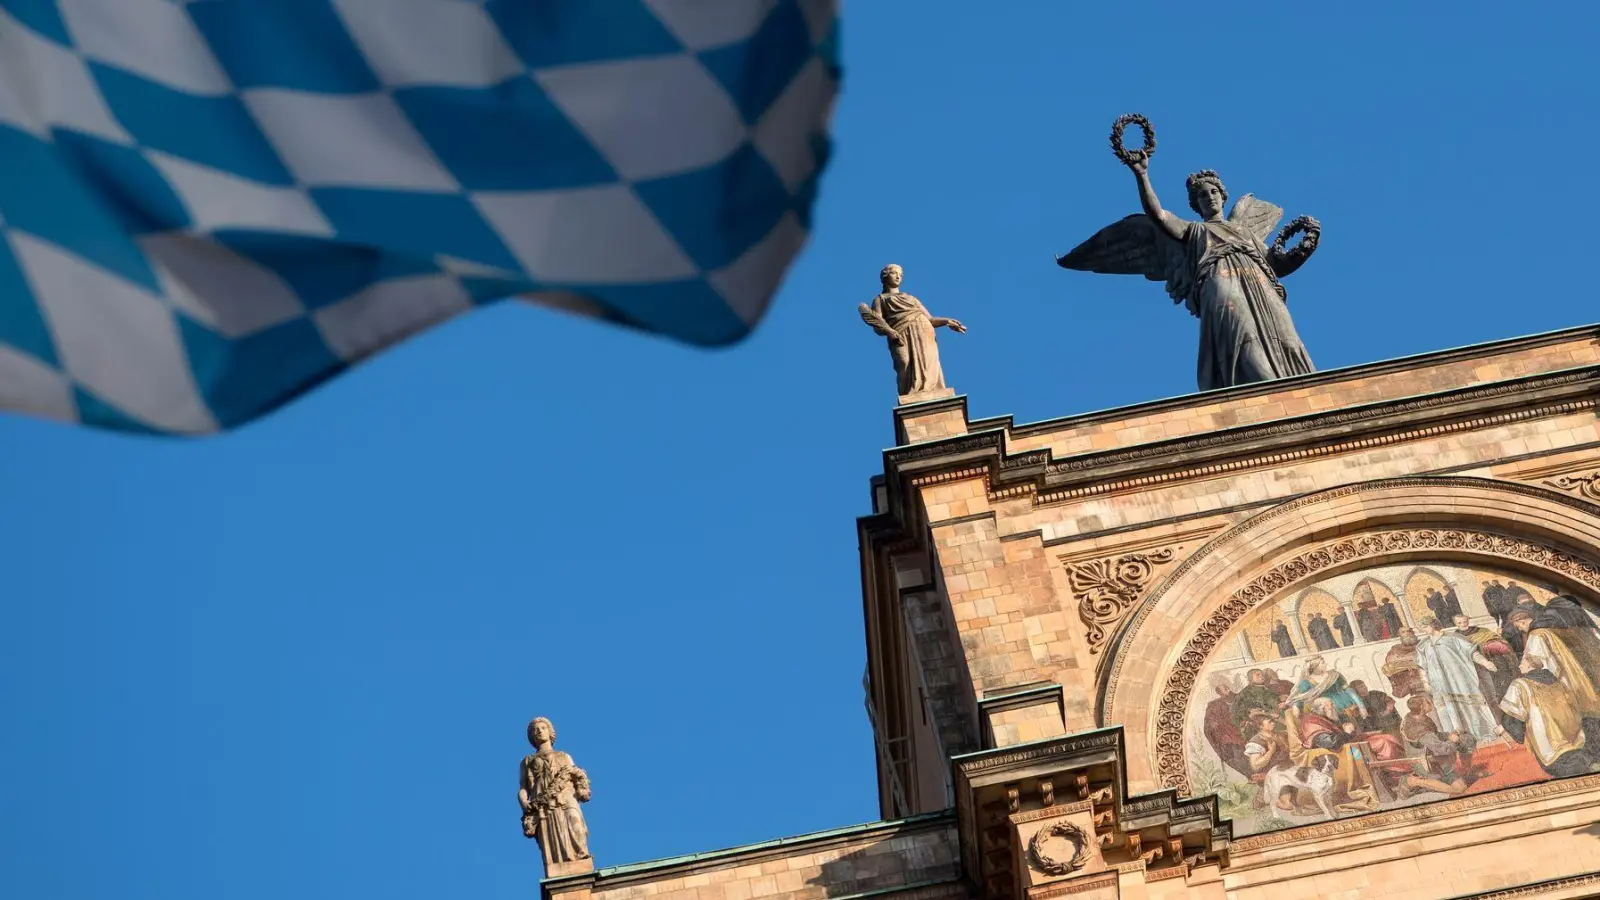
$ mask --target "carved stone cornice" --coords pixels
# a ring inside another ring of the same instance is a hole
[[[1076,757],[1109,749],[1120,749],[1122,745],[1122,730],[1118,727],[1063,736],[1042,741],[993,751],[982,751],[955,757],[953,761],[959,774],[965,779],[970,780],[987,773],[1039,761]]]
[[[1529,406],[1506,412],[1438,422],[1436,416],[1414,428],[1396,427],[1404,422],[1405,407],[1425,411],[1444,405],[1419,402],[1374,404],[1382,409],[1359,409],[1346,413],[1328,414],[1176,442],[1177,446],[1152,445],[1103,455],[1099,458],[1079,457],[1048,467],[1047,480],[1055,489],[1039,491],[1035,502],[1042,504],[1330,456],[1591,409],[1592,399]],[[1379,419],[1358,439],[1315,441],[1319,437],[1339,432],[1345,423]],[[1552,385],[1581,384],[1592,388],[1597,379],[1553,379]],[[1185,464],[1154,473],[1148,469],[1165,460],[1181,460]],[[1498,398],[1510,393],[1482,389],[1481,398]],[[1301,446],[1282,447],[1282,435]],[[1375,426],[1381,433],[1370,434]]]
[[[1596,885],[1600,885],[1600,872],[1586,873],[1506,888],[1495,889],[1480,893],[1459,896],[1450,900],[1512,900],[1516,898],[1535,897],[1560,892],[1565,893],[1574,889]]]
[[[1182,877],[1188,874],[1189,868],[1186,864],[1185,866],[1167,868],[1147,871],[1144,877],[1146,882],[1158,881],[1173,878]]]
[[[1184,733],[1192,691],[1201,671],[1213,650],[1243,617],[1267,599],[1308,580],[1357,561],[1419,551],[1465,552],[1529,564],[1600,591],[1600,566],[1543,543],[1496,533],[1463,529],[1412,529],[1376,531],[1327,543],[1271,567],[1221,603],[1191,635],[1165,683],[1156,716],[1154,741],[1157,775],[1162,784],[1185,793],[1189,791]]]
[[[1069,892],[1106,877],[1104,870],[1187,868],[1197,858],[1226,864],[1232,824],[1220,818],[1215,797],[1181,801],[1170,789],[1138,797],[1128,797],[1122,728],[1118,727],[1052,738],[1045,741],[958,756],[951,760],[957,812],[968,876],[983,898],[1011,900],[1025,893],[1031,898]],[[1050,882],[1050,876],[1067,876],[1068,881]],[[1012,871],[1020,861],[1024,871]]]
[[[969,434],[887,449],[883,460],[889,504],[881,515],[910,527],[904,513],[907,492],[917,485],[983,475],[990,501],[1027,496],[1036,504],[1045,504],[1323,457],[1592,409],[1600,389],[1600,365],[1584,367],[1315,413],[1113,450],[1084,453],[1058,460],[1048,448],[1007,454],[1004,446],[1011,432],[1009,420],[981,420]]]
[[[1098,654],[1110,634],[1137,602],[1141,594],[1151,583],[1157,567],[1173,562],[1175,551],[1172,547],[1145,553],[1131,553],[1109,558],[1084,561],[1063,561],[1073,596],[1077,602],[1079,615],[1085,626],[1091,653]]]
[[[1342,410],[1311,414],[1284,420],[1214,432],[1199,436],[1115,451],[1084,455],[1049,465],[1050,472],[1073,472],[1104,468],[1112,464],[1138,461],[1171,454],[1167,445],[1180,447],[1188,455],[1216,447],[1299,433],[1314,425],[1320,427],[1359,424],[1386,417],[1499,398],[1529,391],[1600,383],[1600,369],[1589,367],[1581,370],[1514,380],[1487,386],[1453,390],[1394,401],[1384,401]],[[1492,424],[1499,424],[1516,419],[1502,418]]]
[[[1048,900],[1055,897],[1103,890],[1116,887],[1118,883],[1118,871],[1114,870],[1082,881],[1068,881],[1050,885],[1029,893],[1029,900]]]
[[[914,487],[923,487],[956,481],[974,477],[987,476],[989,471],[988,466],[978,466],[970,468],[913,477],[909,483]]]
[[[1013,823],[1022,823],[1041,819],[1052,818],[1079,813],[1088,813],[1093,811],[1094,803],[1088,799],[1074,803],[1060,804],[1029,811],[1012,814],[1010,818]]]
[[[981,451],[997,451],[1002,449],[1004,432],[1000,430],[989,430],[945,439],[928,441],[884,451],[886,469],[902,469],[913,463],[936,458],[943,459]]]

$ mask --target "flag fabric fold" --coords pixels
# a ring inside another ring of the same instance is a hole
[[[0,407],[126,431],[187,434],[230,428],[260,416],[394,342],[475,306],[515,296],[706,346],[736,341],[756,324],[808,234],[816,184],[827,157],[827,123],[838,82],[835,0],[0,0]]]

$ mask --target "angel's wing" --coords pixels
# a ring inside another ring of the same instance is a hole
[[[1242,225],[1252,232],[1265,244],[1269,244],[1273,237],[1273,233],[1282,217],[1283,208],[1257,198],[1249,193],[1236,200],[1228,217],[1230,222]]]
[[[1185,299],[1190,290],[1183,266],[1183,246],[1158,228],[1146,214],[1138,213],[1126,217],[1104,228],[1064,256],[1058,257],[1057,262],[1062,268],[1106,274],[1140,274],[1149,280],[1167,282],[1168,293],[1176,301]]]

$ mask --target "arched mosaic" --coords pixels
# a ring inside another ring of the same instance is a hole
[[[1358,569],[1292,588],[1259,604],[1239,621],[1206,660],[1190,698],[1184,734],[1190,792],[1216,795],[1239,836],[1600,771],[1600,628],[1588,600],[1507,572],[1459,562],[1403,562]]]

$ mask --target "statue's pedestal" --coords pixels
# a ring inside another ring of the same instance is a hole
[[[967,433],[967,421],[965,397],[958,397],[953,389],[945,388],[901,396],[894,413],[897,444],[909,444]]]
[[[587,858],[578,860],[563,862],[549,862],[546,866],[546,876],[551,878],[588,873],[594,871],[593,858]]]
[[[927,401],[954,397],[956,393],[953,388],[945,388],[918,392],[899,396],[898,405],[903,406]]]

